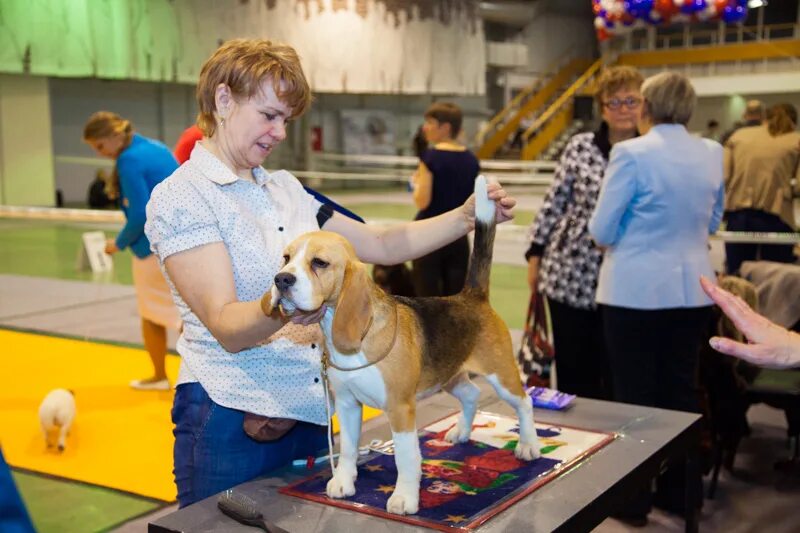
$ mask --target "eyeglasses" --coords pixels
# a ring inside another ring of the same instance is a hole
[[[603,105],[609,109],[614,110],[619,110],[623,105],[628,109],[634,109],[638,107],[642,102],[642,98],[631,97],[627,97],[623,99],[613,98],[604,102],[603,101]]]

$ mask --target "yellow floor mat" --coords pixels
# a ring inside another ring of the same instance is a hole
[[[172,456],[173,440],[170,416],[173,392],[134,391],[127,386],[130,379],[147,375],[151,368],[148,356],[143,350],[4,330],[0,330],[0,374],[4,382],[0,390],[0,443],[8,463],[13,466],[126,491],[166,501],[175,501],[176,493],[172,473]],[[38,406],[47,391],[60,387],[75,390],[78,414],[64,453],[46,448],[38,420]],[[178,357],[167,357],[167,371],[172,380],[177,376],[179,361]],[[376,417],[380,411],[366,409],[364,419]]]

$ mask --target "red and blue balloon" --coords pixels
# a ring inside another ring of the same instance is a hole
[[[594,23],[600,40],[604,40],[639,27],[650,25],[664,25],[702,21],[723,21],[729,24],[743,23],[747,16],[747,0],[592,0],[595,17]]]

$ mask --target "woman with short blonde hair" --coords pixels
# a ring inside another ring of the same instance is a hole
[[[626,66],[605,68],[599,78],[595,98],[603,120],[596,131],[577,134],[570,139],[559,162],[553,182],[545,197],[544,203],[530,229],[530,244],[526,257],[529,267],[529,282],[534,299],[537,291],[546,296],[551,314],[559,389],[565,392],[609,401],[612,396],[611,373],[603,341],[601,317],[595,303],[595,290],[603,252],[596,246],[588,232],[588,221],[595,206],[612,146],[637,135],[637,121],[642,102],[640,87],[644,78],[636,69]]]
[[[304,327],[319,321],[327,309],[296,312],[291,320],[263,313],[260,300],[284,262],[283,247],[299,235],[322,228],[341,234],[349,240],[362,261],[395,265],[421,256],[464,236],[474,227],[474,200],[436,217],[386,229],[359,223],[337,213],[305,191],[299,181],[287,171],[268,172],[260,165],[285,138],[288,122],[306,111],[312,96],[297,54],[291,47],[261,39],[237,39],[224,44],[203,64],[197,89],[199,112],[198,123],[206,137],[195,146],[189,159],[154,191],[148,207],[147,235],[174,288],[173,296],[186,324],[177,347],[182,359],[172,412],[175,427],[174,472],[181,508],[301,458],[317,454],[326,444],[325,386],[320,372],[323,343],[318,327]],[[489,187],[500,221],[510,219],[514,201],[495,183]]]

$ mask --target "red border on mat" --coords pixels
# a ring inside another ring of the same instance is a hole
[[[575,426],[564,424],[552,424],[551,427],[562,427],[606,436],[603,440],[568,462],[560,464],[560,468],[553,471],[508,497],[493,508],[482,513],[470,523],[462,526],[446,526],[429,520],[406,515],[396,515],[383,510],[379,510],[357,503],[297,491],[292,488],[320,474],[318,473],[279,489],[279,493],[374,516],[445,532],[462,532],[467,533],[479,526],[536,490],[565,473],[578,463],[595,453],[617,438],[617,434],[601,431],[590,430]],[[454,412],[428,424],[433,425],[459,412]],[[505,415],[483,411],[478,411],[488,415],[504,417]]]

